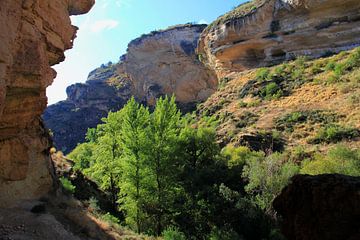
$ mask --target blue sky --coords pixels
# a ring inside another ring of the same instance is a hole
[[[131,40],[151,31],[166,28],[172,25],[190,22],[206,23],[210,23],[219,16],[225,13],[246,0],[96,0],[96,4],[88,14],[81,16],[72,17],[73,25],[80,27],[73,48],[65,53],[66,57],[66,61],[54,67],[58,74],[53,84],[47,90],[48,102],[51,104],[66,99],[66,87],[77,82],[85,82],[89,72],[102,64],[110,61],[117,62],[120,56],[126,52],[127,45]]]

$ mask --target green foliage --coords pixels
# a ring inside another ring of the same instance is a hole
[[[309,140],[309,143],[315,144],[324,143],[336,143],[342,140],[347,139],[352,139],[360,136],[360,133],[358,129],[349,127],[346,127],[334,124],[329,124],[319,130],[315,137]]]
[[[258,82],[261,82],[269,80],[270,70],[269,68],[262,68],[258,69],[256,73],[256,77],[255,77]]]
[[[236,147],[235,147],[232,145],[228,145],[222,149],[222,155],[226,158],[227,162],[227,164],[230,168],[239,166],[241,167],[245,165],[246,161],[249,157],[253,157],[254,152],[253,152],[248,148],[244,146]]]
[[[93,154],[94,146],[94,144],[90,143],[82,143],[84,144],[79,144],[71,153],[67,155],[68,158],[73,160],[75,162],[74,169],[77,170],[84,170],[90,167],[91,163],[91,159]]]
[[[176,227],[170,226],[162,232],[163,239],[166,240],[186,240],[184,233],[183,233]]]
[[[325,125],[333,123],[338,121],[339,117],[337,114],[321,110],[310,110],[306,111],[298,111],[287,114],[275,120],[275,128],[281,131],[285,131],[283,130],[290,132],[294,131],[294,127],[297,125],[302,123],[317,124]]]
[[[331,71],[335,69],[336,65],[336,62],[334,60],[330,60],[332,61],[329,61],[327,65],[325,67],[326,72],[327,71]]]
[[[73,185],[72,185],[71,181],[64,177],[62,177],[58,180],[60,180],[62,186],[67,192],[72,194],[76,192],[75,191],[76,187]]]
[[[101,219],[110,224],[115,225],[120,224],[120,220],[114,216],[109,213],[107,213],[102,215],[101,214]]]
[[[295,164],[287,160],[287,156],[283,154],[277,153],[268,156],[258,153],[254,155],[249,157],[243,171],[243,177],[248,178],[248,183],[245,188],[248,193],[254,196],[253,199],[254,203],[264,210],[269,214],[273,214],[273,210],[271,204],[273,200],[288,183],[291,177],[298,173],[299,167]]]
[[[314,159],[310,159],[303,161],[300,173],[305,174],[315,175],[320,174],[327,174],[336,173],[354,176],[360,176],[360,150],[358,149],[353,150],[346,147],[339,145],[341,146],[337,146],[329,151],[328,154],[324,155],[319,154],[315,155]]]
[[[214,228],[211,232],[207,239],[212,240],[237,240],[242,239],[236,232],[231,229],[222,229]]]
[[[279,99],[282,95],[283,97],[283,92],[279,86],[274,82],[273,82],[266,85],[265,88],[260,91],[260,96],[265,99],[268,100],[275,99]]]

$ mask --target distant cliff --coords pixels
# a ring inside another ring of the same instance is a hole
[[[55,104],[48,107],[43,116],[47,127],[51,129],[56,147],[66,153],[76,147],[77,143],[83,142],[87,129],[95,126],[101,122],[101,118],[106,116],[109,111],[116,111],[122,108],[131,96],[135,96],[137,100],[149,106],[155,105],[155,99],[166,94],[170,95],[175,94],[179,106],[182,111],[186,112],[194,109],[197,103],[205,100],[215,91],[217,84],[217,79],[214,73],[203,66],[195,52],[200,34],[207,25],[195,25],[187,24],[175,26],[161,31],[156,31],[142,36],[129,43],[127,53],[121,57],[119,63],[101,66],[90,73],[85,84],[78,83],[67,87],[67,100]]]
[[[304,55],[315,58],[335,53],[344,50],[348,50],[360,45],[360,15],[359,10],[360,4],[358,0],[255,0],[241,5],[220,17],[206,28],[201,37],[198,52],[204,62],[217,71],[222,76],[227,73],[235,71],[243,71],[249,69],[277,64],[287,60],[292,60],[299,56]]]

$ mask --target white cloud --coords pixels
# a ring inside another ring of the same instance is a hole
[[[197,22],[199,24],[208,24],[208,22],[206,20],[202,19]]]
[[[92,25],[91,23],[90,30],[95,33],[96,33],[100,32],[104,30],[108,30],[116,28],[119,24],[119,22],[115,20],[111,19],[103,19],[105,20],[101,20],[95,21]]]

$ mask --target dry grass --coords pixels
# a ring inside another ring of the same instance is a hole
[[[275,100],[262,100],[250,94],[242,98],[239,98],[239,93],[248,82],[256,78],[256,70],[247,71],[240,74],[236,73],[231,74],[233,79],[215,93],[202,105],[202,109],[208,109],[210,113],[216,116],[220,119],[220,125],[218,128],[219,137],[232,135],[233,140],[239,134],[261,130],[270,130],[274,129],[274,123],[276,119],[292,112],[310,110],[328,110],[345,117],[339,119],[338,124],[353,127],[360,129],[360,68],[355,68],[345,73],[335,82],[328,81],[335,72],[325,70],[326,66],[329,62],[334,62],[337,64],[341,64],[347,61],[348,57],[357,50],[352,51],[341,53],[332,57],[319,59],[312,61],[306,61],[304,65],[305,69],[303,75],[305,79],[302,84],[292,89],[289,95]],[[315,135],[321,126],[306,123],[298,125],[292,133],[282,133],[290,148],[299,145],[305,145],[310,146],[306,141]],[[257,122],[241,129],[237,129],[234,125],[234,119],[249,111],[259,116]],[[360,140],[355,138],[352,142],[344,141],[344,144],[354,147],[360,147]],[[294,62],[286,63],[287,68],[291,68],[296,69],[298,63]],[[278,65],[268,69],[274,72]],[[319,148],[325,148],[322,144]]]

